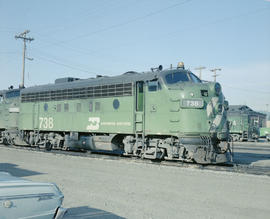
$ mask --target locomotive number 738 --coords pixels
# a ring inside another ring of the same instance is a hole
[[[39,117],[39,128],[42,129],[52,129],[54,126],[54,121],[52,117]]]

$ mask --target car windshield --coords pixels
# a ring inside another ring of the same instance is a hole
[[[180,82],[183,82],[190,81],[190,80],[186,72],[172,72],[174,73],[170,73],[165,76],[166,83],[168,84],[172,84]]]

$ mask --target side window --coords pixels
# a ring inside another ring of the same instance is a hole
[[[89,105],[89,112],[93,112],[93,102],[90,102]]]
[[[100,102],[95,102],[95,112],[100,111]]]
[[[148,84],[148,91],[153,92],[154,91],[158,91],[156,90],[161,89],[161,87],[158,81],[149,81]]]
[[[57,112],[61,112],[61,104],[57,104]]]
[[[64,112],[68,112],[69,110],[69,105],[70,104],[66,103],[64,105]]]
[[[76,106],[76,110],[77,112],[81,112],[81,103],[77,103]]]

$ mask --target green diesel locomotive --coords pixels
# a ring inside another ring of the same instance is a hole
[[[259,137],[260,133],[259,132],[259,128],[264,126],[265,125],[266,115],[252,110],[252,109],[245,105],[232,105],[228,108],[230,108],[228,112],[228,118],[230,125],[230,135],[233,141],[257,141]]]
[[[262,127],[264,128],[260,128],[260,138],[266,138],[267,141],[270,141],[270,128],[268,127]]]
[[[20,89],[13,89],[11,86],[9,90],[4,90],[0,91],[0,143],[4,143],[9,144],[7,143],[12,143],[11,140],[10,134],[12,135],[17,134],[18,130],[18,125],[19,113],[20,107],[19,109],[20,103]]]
[[[20,108],[18,114],[18,125],[13,131],[3,130],[2,139],[11,143],[21,145],[21,144],[44,147],[48,149],[79,150],[88,150],[98,152],[105,152],[120,153],[127,156],[136,156],[151,159],[162,159],[194,162],[202,164],[219,163],[224,163],[228,161],[229,142],[228,144],[229,135],[227,117],[228,103],[223,96],[220,84],[212,82],[204,82],[181,65],[174,69],[162,70],[161,68],[144,73],[128,72],[121,75],[112,77],[100,76],[88,79],[67,78],[57,79],[54,84],[30,87],[20,90]]]

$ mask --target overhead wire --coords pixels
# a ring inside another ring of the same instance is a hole
[[[206,23],[197,25],[192,26],[194,27],[181,28],[181,31],[185,31],[190,30],[196,28],[204,28],[211,25],[219,23],[225,22],[243,17],[252,15],[270,9],[270,7],[263,7],[265,8],[260,8],[246,12],[244,13],[218,19],[211,22]],[[167,10],[177,6],[188,2],[193,0],[189,0],[169,6],[150,13],[146,15],[129,20],[120,24],[116,24],[103,29],[98,30],[89,34],[86,35],[89,36],[93,34],[97,34],[120,26],[125,25],[131,22],[134,22],[141,19],[149,17],[162,12],[165,10]],[[101,50],[93,50],[89,52],[89,50],[87,51],[83,49],[76,47],[76,48],[69,46],[63,45],[71,40],[67,40],[65,41],[59,41],[46,45],[49,46],[56,46],[65,48],[76,52],[79,53],[87,55],[93,55],[93,53],[99,53]],[[175,31],[174,32],[166,33],[162,36],[158,35],[160,37],[154,36],[156,37],[151,37],[151,42],[155,41],[159,41],[164,39],[173,38],[179,32]],[[113,47],[105,48],[103,50],[109,50],[115,48],[115,44]],[[125,45],[122,46],[126,46],[131,44],[129,43]],[[120,45],[117,45],[118,49]],[[87,36],[85,35],[80,35],[83,36]],[[72,40],[75,39],[74,37]],[[47,40],[42,40],[45,41]]]
[[[270,7],[266,7],[268,8],[259,8],[254,10],[248,11],[244,13],[226,17],[215,20],[207,23],[195,25],[188,27],[185,28],[181,27],[181,32],[187,31],[195,29],[201,29],[211,25],[226,22],[232,20],[234,20],[242,17],[249,16],[265,11],[270,10]],[[179,36],[179,30],[175,30],[177,31],[169,32],[170,33],[166,32],[165,34],[161,35],[161,34],[153,36],[151,36],[151,42],[164,40],[165,39],[167,40]],[[105,48],[105,49],[109,50],[115,47],[116,46],[116,45],[114,45],[114,47]],[[132,44],[132,41],[131,43],[122,46],[126,46]],[[117,45],[117,46],[119,48],[120,45]]]
[[[229,17],[222,18],[214,21],[207,24],[205,25],[209,25],[221,22],[226,22],[226,21],[238,18],[249,15],[254,14],[255,14],[261,11],[267,10],[270,8],[259,8],[261,9],[256,9],[252,11],[246,12],[242,14]],[[89,52],[84,50],[76,49],[73,48],[68,46],[63,45],[59,45],[60,47],[64,47],[65,48],[70,49],[76,52],[85,54],[86,55],[93,55],[93,51]],[[69,65],[55,61],[49,60],[53,63],[65,66],[66,67],[70,67],[70,65]],[[168,10],[168,9],[173,7],[174,6],[170,6],[158,11],[157,13],[159,13],[164,10]],[[81,68],[77,68],[75,67],[78,71],[78,69],[82,70]],[[265,92],[263,91],[257,91],[263,93]],[[146,17],[151,14],[147,14],[149,15],[143,16]],[[87,69],[87,71],[83,70],[85,72],[89,72]],[[155,13],[152,13],[152,15],[155,14]],[[64,43],[62,42],[61,42],[59,43]],[[200,27],[202,26],[201,24]],[[94,52],[96,52],[95,50]]]
[[[56,57],[54,56],[56,55],[53,55],[49,54],[37,49],[32,48],[31,50],[34,52],[34,56],[35,54],[36,56],[35,52],[36,53],[41,54],[41,58],[46,59],[50,60],[49,61],[53,60],[55,62],[52,62],[52,63],[60,65],[65,65],[65,67],[67,67],[72,66],[78,70],[79,69],[84,71],[85,72],[89,73],[96,74],[96,73],[85,69],[88,67],[84,66],[83,66],[77,63],[72,62],[69,60],[64,60],[60,58]],[[70,64],[65,64],[68,63]],[[44,58],[45,57],[47,58]]]
[[[127,21],[123,23],[110,26],[106,28],[95,32],[94,34],[96,34],[99,32],[104,32],[104,31],[118,27],[129,24],[129,23],[137,21],[148,17],[153,16],[160,13],[170,9],[186,3],[191,1],[193,0],[184,0],[186,1],[179,2],[177,3],[161,9],[154,11],[143,16],[138,17]],[[44,39],[42,35],[43,34],[35,33],[42,38],[41,41],[43,41],[49,43],[46,47],[54,45],[55,46],[61,47],[81,54],[93,56],[93,53],[98,53],[98,51],[97,50],[93,51],[85,50],[86,49],[81,49],[77,47],[75,48],[70,46],[64,45],[62,44],[65,42],[61,41],[58,41],[54,43],[50,44],[50,42],[46,39]],[[36,47],[39,48],[43,48],[41,47]]]
[[[67,40],[60,41],[56,43],[51,44],[51,45],[68,43],[69,42],[93,35],[117,28],[128,25],[128,24],[133,23],[137,21],[145,19],[161,13],[168,10],[176,7],[187,3],[193,1],[191,0],[184,0],[184,1],[176,3],[172,5],[153,11],[142,16],[136,17],[120,23],[111,25],[107,27],[91,32],[92,33],[82,34]]]
[[[64,45],[63,44],[72,40],[80,38],[85,37],[103,32],[126,25],[130,23],[145,19],[145,18],[150,17],[163,12],[170,9],[185,3],[192,1],[193,0],[185,0],[187,1],[180,2],[169,6],[149,13],[143,16],[137,17],[121,23],[113,25],[107,27],[93,32],[88,34],[84,34],[76,37],[67,41],[58,41],[52,45],[60,46],[60,47],[75,51],[75,52],[80,53],[86,55],[93,55],[93,53],[98,51],[91,51],[91,52],[77,48],[75,49],[72,47]],[[228,20],[236,19],[236,18],[252,14],[257,13],[263,10],[267,10],[270,8],[265,8],[261,9],[258,9],[251,11],[238,15],[219,19],[210,23],[202,25],[200,25],[200,27],[210,25],[221,22],[224,22]],[[72,69],[74,69],[79,70],[85,72],[92,73],[94,73],[87,70],[80,68],[75,67],[67,64],[50,59],[42,57],[39,59],[42,59],[55,64],[61,65],[67,67],[72,67]]]
[[[48,62],[58,65],[63,66],[67,68],[69,68],[75,70],[76,70],[87,73],[93,74],[97,75],[96,74],[95,72],[92,72],[88,70],[72,66],[73,65],[70,65],[56,61],[52,59],[46,58],[48,57],[35,56],[36,59],[38,59]]]
[[[40,34],[41,34],[44,36],[52,35],[60,31],[69,28],[67,27],[72,27],[72,29],[76,28],[81,24],[86,21],[88,20],[86,19],[97,14],[101,14],[103,10],[111,6],[115,6],[117,1],[108,1],[106,0],[102,2],[105,2],[106,4],[101,5],[100,4],[98,8],[91,8],[91,10],[88,9],[83,12],[81,12],[79,18],[78,16],[76,21],[75,21],[73,16],[72,15],[72,19],[65,20],[65,24],[59,25],[55,27],[43,29]],[[98,3],[99,5],[101,1],[98,1]],[[49,33],[46,33],[47,32]]]

